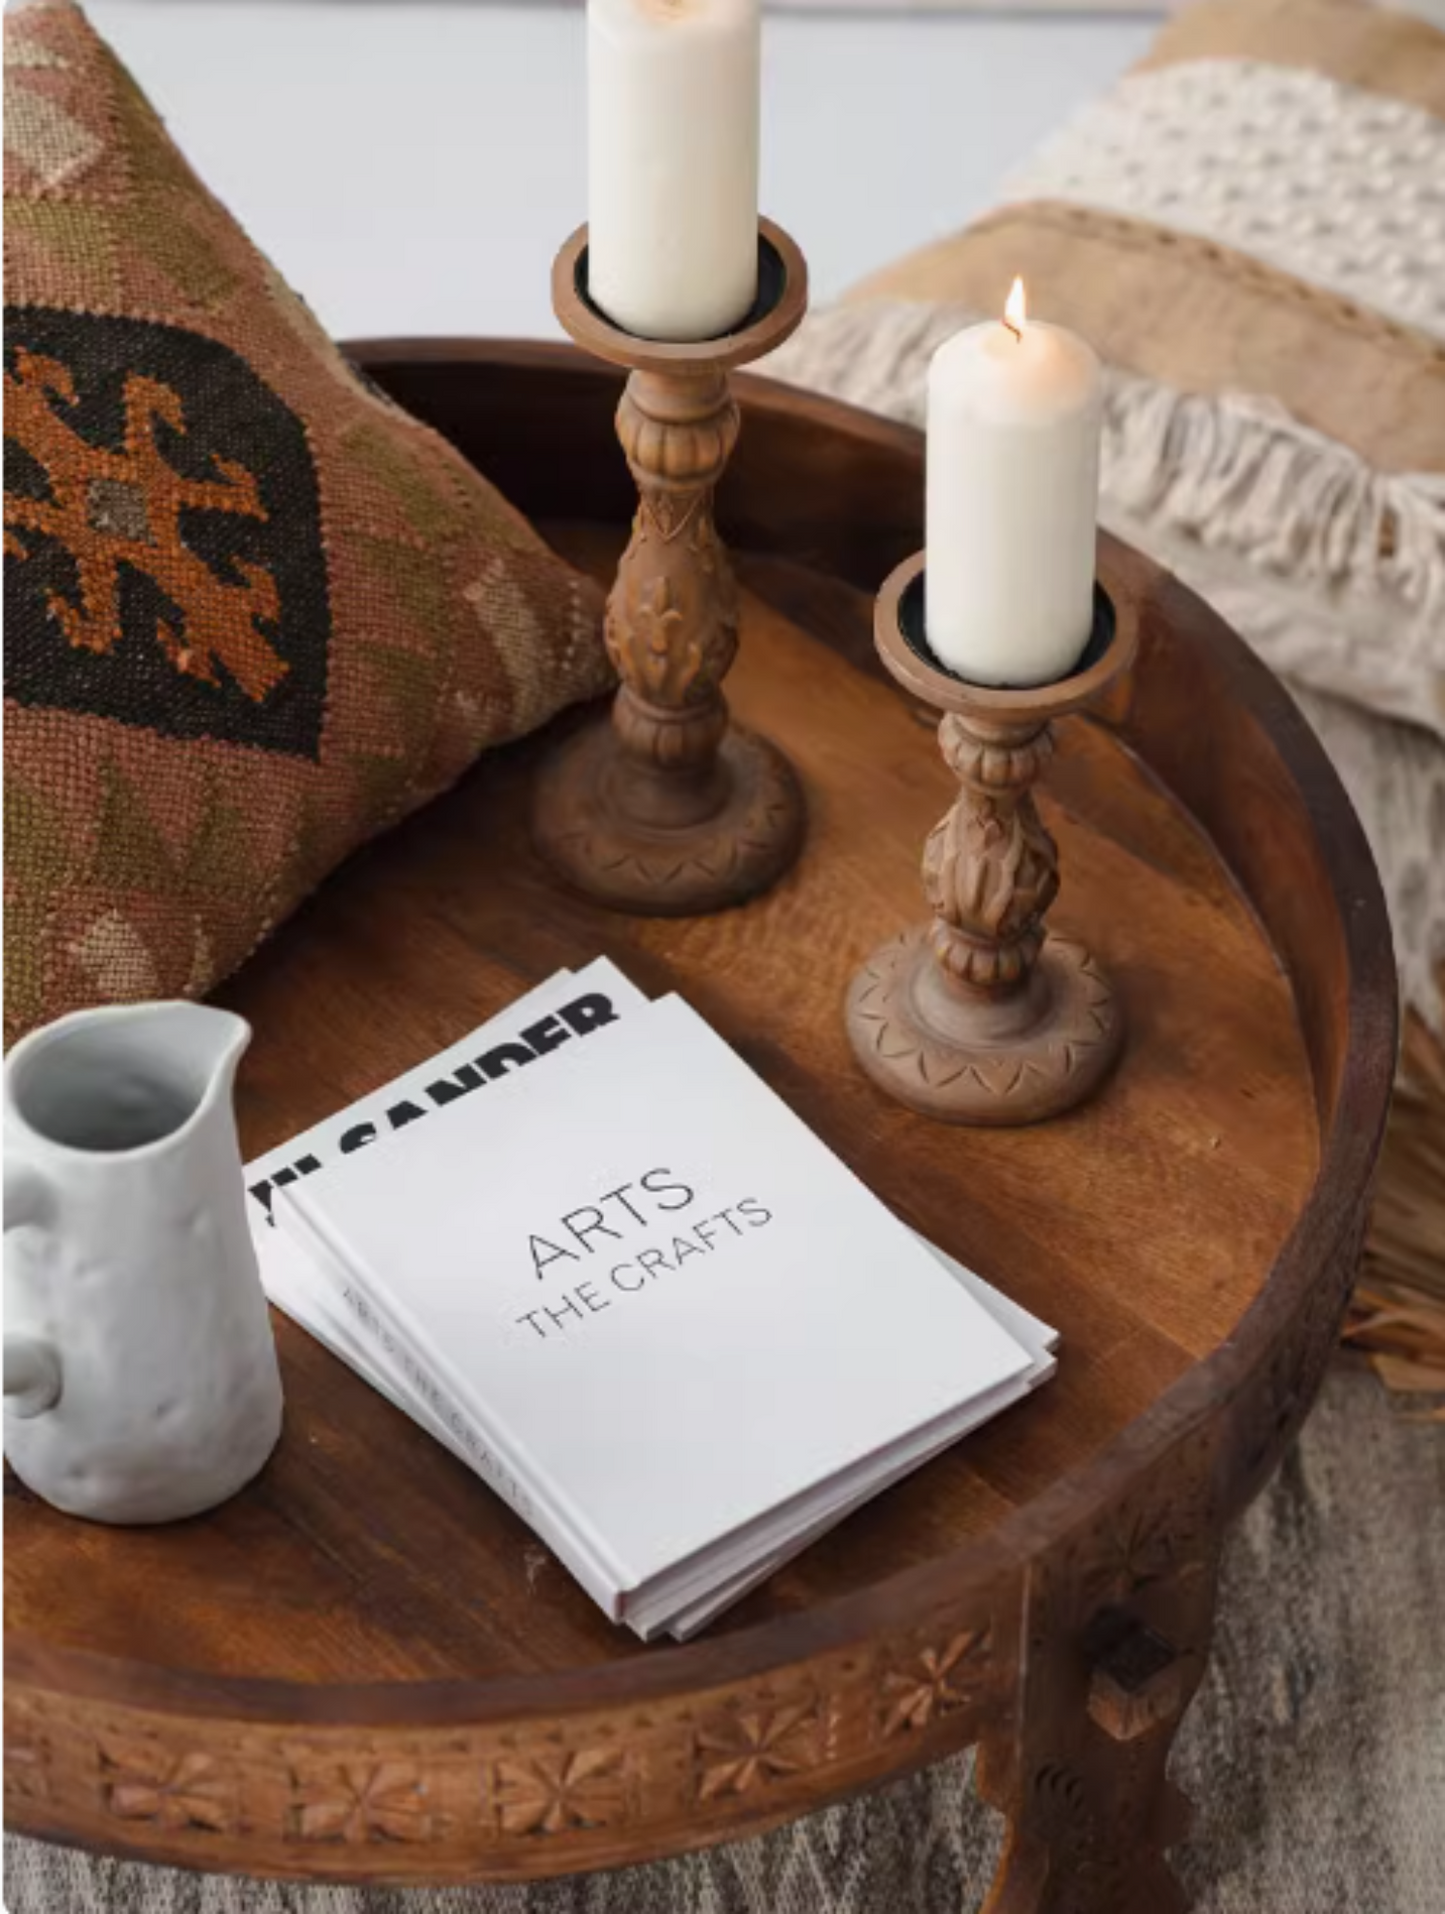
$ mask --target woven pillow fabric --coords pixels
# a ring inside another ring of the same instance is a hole
[[[85,1003],[203,992],[232,969],[354,846],[451,783],[484,748],[522,734],[607,683],[598,596],[452,448],[362,379],[186,164],[134,83],[74,5],[38,0],[5,16],[5,480],[7,1037]]]

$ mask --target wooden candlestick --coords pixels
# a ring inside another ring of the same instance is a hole
[[[614,326],[586,295],[587,228],[580,228],[558,254],[553,275],[554,308],[566,330],[584,349],[631,370],[617,416],[618,435],[637,484],[640,507],[607,604],[607,648],[622,681],[609,716],[584,726],[544,768],[535,797],[533,836],[544,858],[570,885],[610,907],[649,914],[688,915],[738,905],[775,882],[799,853],[805,823],[802,793],[789,764],[771,743],[730,723],[721,685],[736,652],[739,614],[736,583],[713,519],[713,492],[736,442],[740,422],[727,377],[730,368],[761,357],[790,337],[806,311],[807,275],[802,253],[780,228],[763,219],[759,234],[759,295],[753,311],[736,332],[710,341],[677,343],[640,339]]]
[[[893,572],[876,601],[875,642],[884,665],[902,686],[942,713],[938,739],[945,759],[961,781],[960,798],[927,839],[922,882],[934,919],[879,948],[856,974],[847,999],[847,1026],[858,1060],[880,1088],[915,1110],[947,1121],[998,1126],[1032,1123],[1068,1110],[1094,1092],[1118,1055],[1123,1031],[1119,1005],[1105,976],[1083,946],[1045,932],[1044,920],[1059,887],[1057,846],[1039,819],[1031,789],[1052,751],[1052,721],[1093,702],[1131,664],[1136,638],[1098,591],[1093,634],[1077,669],[1065,679],[1033,688],[1009,689],[973,685],[937,665],[926,643],[923,619],[924,559],[919,553]]]

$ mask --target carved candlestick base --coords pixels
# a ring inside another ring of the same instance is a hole
[[[1000,689],[969,684],[937,665],[924,640],[922,554],[896,569],[878,597],[874,637],[882,662],[901,685],[943,713],[938,732],[942,753],[962,785],[958,802],[927,839],[922,881],[934,918],[875,951],[854,978],[846,1006],[849,1034],[859,1061],[878,1086],[913,1109],[944,1120],[983,1125],[1018,1125],[1057,1115],[1094,1092],[1119,1053],[1123,1022],[1111,986],[1083,946],[1045,932],[1043,920],[1058,890],[1058,850],[1037,815],[1031,788],[1052,752],[1051,721],[1096,699],[1133,660],[1134,633],[1117,626],[1108,600],[1098,593],[1094,631],[1078,668],[1067,679],[1030,689]]]
[[[586,296],[586,227],[564,246],[554,267],[554,306],[563,324],[580,346],[632,371],[617,414],[618,436],[639,489],[639,507],[608,603],[605,640],[622,682],[609,716],[584,726],[543,769],[532,823],[542,856],[571,886],[612,907],[649,914],[688,915],[739,904],[772,884],[796,858],[805,827],[801,789],[785,758],[766,740],[731,725],[721,686],[737,649],[739,595],[713,516],[714,490],[736,442],[740,423],[727,370],[768,353],[794,331],[806,309],[806,268],[800,251],[779,228],[761,221],[758,301],[739,331],[715,340],[680,344],[643,340],[614,327]]]

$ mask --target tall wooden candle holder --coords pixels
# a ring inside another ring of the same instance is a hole
[[[554,265],[553,296],[557,316],[579,346],[631,372],[617,415],[618,435],[639,489],[639,508],[608,602],[605,640],[622,682],[608,717],[583,727],[543,769],[532,819],[535,842],[548,864],[573,887],[613,908],[659,915],[691,915],[740,904],[775,882],[797,856],[805,826],[802,792],[786,759],[765,739],[731,724],[721,687],[738,645],[738,600],[735,580],[713,519],[714,490],[736,442],[740,421],[727,376],[730,369],[761,357],[790,337],[806,311],[807,273],[802,253],[779,227],[762,219],[759,230],[759,291],[755,307],[738,331],[709,341],[678,343],[643,340],[615,326],[587,297],[587,227],[571,236]]]
[[[1117,623],[1107,597],[1097,591],[1094,630],[1076,671],[1061,681],[1026,689],[991,688],[966,682],[937,664],[923,635],[924,558],[919,553],[893,572],[876,601],[875,642],[884,666],[903,687],[943,713],[938,731],[942,754],[963,785],[957,803],[929,836],[923,859],[923,886],[934,918],[876,950],[853,979],[846,1008],[850,1038],[863,1069],[890,1095],[921,1113],[952,1122],[997,1126],[1020,1125],[1056,1116],[1095,1091],[1117,1057],[1123,1033],[1120,1010],[1108,981],[1084,947],[1044,931],[1044,919],[1059,888],[1057,847],[1038,817],[1031,789],[1052,753],[1052,722],[1095,701],[1130,665],[1136,645],[1132,628]]]

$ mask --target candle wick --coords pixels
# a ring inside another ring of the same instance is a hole
[[[1002,323],[1018,343],[1022,343],[1022,331],[1021,326],[1017,325],[1005,314],[1002,319]]]

